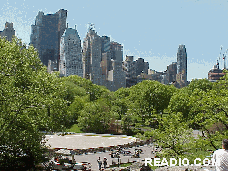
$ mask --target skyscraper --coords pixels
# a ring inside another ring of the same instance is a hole
[[[98,35],[97,34],[94,29],[90,28],[89,28],[88,32],[85,39],[84,38],[83,47],[83,77],[91,80],[93,83],[98,85],[102,85],[101,78],[101,70],[100,63],[102,59],[101,49],[102,47],[100,36]]]
[[[0,36],[2,37],[6,37],[6,40],[11,41],[13,36],[15,36],[15,31],[13,27],[13,23],[6,22],[5,25],[5,29],[2,31],[0,31]]]
[[[124,71],[126,75],[126,87],[130,87],[136,84],[137,82],[136,67],[137,67],[136,65],[136,61],[134,61],[134,56],[127,56],[126,54],[126,58],[124,62],[123,60],[123,63],[122,63]]]
[[[176,81],[179,83],[180,87],[183,87],[187,85],[187,54],[186,50],[185,45],[179,45],[179,47],[177,53],[177,70]]]
[[[177,67],[177,62],[172,62],[172,64],[168,65],[167,68],[168,79],[168,83],[172,83],[172,82],[176,81]]]
[[[126,83],[125,74],[122,69],[123,51],[123,46],[120,44],[116,42],[110,42],[110,38],[108,36],[104,36],[100,37],[95,31],[93,27],[91,27],[92,26],[91,24],[83,44],[83,77],[91,80],[94,84],[106,86],[109,90],[114,91],[122,87],[126,87]]]
[[[148,62],[145,62],[143,58],[138,58],[136,61],[136,76],[140,75],[142,73],[148,74],[149,64]]]
[[[83,66],[82,59],[82,54],[81,41],[77,31],[75,27],[75,29],[69,28],[67,28],[64,33],[61,39],[60,46],[60,58],[59,67],[60,75],[65,76],[73,75],[77,75],[83,77],[83,73],[82,64]]]
[[[54,14],[50,14],[44,15],[44,13],[40,11],[39,12],[37,16],[36,15],[35,25],[31,25],[32,32],[30,38],[30,44],[32,44],[37,50],[39,54],[39,56],[44,65],[48,66],[48,61],[50,60],[59,62],[60,50],[60,39],[64,32],[66,28],[66,26],[67,10],[61,9],[59,11]]]

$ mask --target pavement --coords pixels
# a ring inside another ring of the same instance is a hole
[[[75,155],[74,158],[76,161],[77,162],[88,162],[92,164],[92,165],[91,169],[94,171],[98,171],[98,165],[97,160],[100,156],[101,160],[103,160],[105,156],[106,157],[108,162],[108,168],[114,161],[117,165],[118,163],[118,158],[111,158],[111,154],[110,156],[111,151],[107,151],[109,152],[105,152],[91,153],[79,155]],[[136,151],[134,150],[139,148],[143,150],[144,151],[140,154],[140,158],[132,158],[132,156],[131,155],[127,156],[125,156],[122,154],[120,154],[119,162],[121,163],[134,162],[141,162],[143,165],[145,157],[146,158],[154,158],[155,156],[156,155],[151,153],[152,147],[152,145],[143,145],[145,146],[141,146],[125,149],[123,150],[130,151],[131,151],[132,155]]]
[[[100,156],[101,160],[103,160],[105,156],[108,160],[108,168],[114,161],[117,165],[118,163],[118,158],[111,158],[111,154],[110,156],[111,151],[107,151],[109,152],[105,152],[91,153],[79,155],[75,155],[74,158],[76,161],[77,162],[87,162],[91,163],[92,167],[91,166],[92,171],[99,171],[98,166],[97,160]],[[155,153],[151,153],[154,148],[152,144],[146,144],[146,145],[134,147],[126,149],[122,149],[126,151],[131,151],[132,155],[133,153],[134,155],[135,149],[141,149],[144,151],[140,154],[139,158],[132,158],[132,156],[131,155],[127,156],[125,156],[122,154],[120,154],[119,162],[122,163],[134,162],[138,162],[142,164],[142,165],[145,164],[145,158],[153,158],[155,157]],[[173,167],[161,167],[154,170],[157,171],[184,171],[188,170],[201,171],[215,171],[215,166],[175,166]],[[109,168],[104,170],[109,171],[114,170],[110,168]],[[119,170],[117,167],[115,170]]]

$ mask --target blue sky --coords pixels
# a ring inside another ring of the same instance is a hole
[[[154,70],[161,71],[166,70],[167,66],[173,62],[176,62],[176,55],[179,44],[185,44],[187,52],[188,62],[188,74],[187,79],[191,80],[194,78],[207,78],[208,71],[215,65],[220,53],[220,46],[223,45],[222,54],[228,49],[228,1],[222,0],[129,0],[47,0],[38,0],[34,1],[28,0],[2,0],[0,5],[1,9],[0,14],[0,30],[3,30],[6,21],[14,23],[14,27],[16,31],[16,35],[20,38],[27,44],[30,42],[31,25],[35,23],[35,18],[40,10],[46,14],[54,13],[60,9],[64,9],[68,10],[67,22],[69,23],[69,27],[73,28],[76,24],[81,39],[83,40],[86,35],[88,23],[94,23],[97,33],[101,36],[105,35],[110,36],[112,40],[116,41],[122,44],[124,48],[124,55],[133,55],[136,60],[139,56],[149,62],[149,68]],[[221,59],[219,66],[223,68],[224,63]]]

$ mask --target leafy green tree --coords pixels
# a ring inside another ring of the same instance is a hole
[[[227,117],[228,119],[227,101],[228,103],[227,94],[227,90],[225,87],[226,80],[221,80],[213,85],[212,87],[206,89],[201,87],[197,86],[193,89],[186,87],[184,90],[182,89],[174,94],[170,101],[169,108],[168,106],[169,112],[177,113],[181,111],[182,117],[180,117],[180,122],[188,124],[189,127],[200,130],[203,136],[199,136],[199,139],[195,140],[195,146],[190,147],[193,149],[195,148],[197,149],[206,150],[209,146],[214,150],[220,147],[219,142],[227,136],[228,131],[228,122]],[[197,144],[201,144],[198,147]]]
[[[43,66],[36,52],[33,47],[26,48],[18,39],[14,39],[11,43],[3,39],[0,39],[0,72],[0,112],[0,166],[1,170],[27,170],[34,167],[35,165],[44,160],[44,153],[45,147],[40,143],[43,135],[40,131],[43,130],[50,131],[61,130],[67,123],[68,112],[66,111],[67,101],[63,99],[61,93],[64,88],[57,82],[58,78],[55,74],[51,75],[47,73],[47,68]]]
[[[81,110],[82,110],[87,102],[88,98],[87,96],[79,97],[81,96],[75,96],[74,98],[74,102],[69,106],[70,118],[70,126],[74,125],[72,124],[76,124],[78,123],[77,120],[80,115]]]
[[[140,120],[144,125],[146,121],[146,120],[151,119],[154,114],[159,114],[163,112],[163,110],[167,108],[171,97],[176,90],[177,89],[173,86],[164,85],[156,81],[153,81],[147,80],[142,82],[141,82],[136,85],[131,87],[130,89],[130,93],[128,97],[129,105],[128,104],[129,111],[128,113],[139,116]]]
[[[188,89],[192,91],[196,89],[197,88],[206,92],[212,89],[213,87],[213,83],[209,81],[209,80],[205,78],[206,79],[196,79],[192,80],[188,86],[187,87]]]
[[[190,103],[189,100],[190,92],[187,88],[183,88],[178,90],[173,94],[173,95],[170,100],[168,107],[168,109],[167,107],[169,113],[176,113],[181,112],[183,115],[183,119],[188,120],[189,113],[191,109],[191,107],[189,103]]]
[[[159,128],[145,133],[146,138],[147,137],[153,137],[153,138],[158,145],[162,148],[162,150],[158,155],[159,157],[170,158],[177,158],[182,157],[191,150],[193,143],[194,145],[194,140],[192,136],[192,129],[188,127],[188,123],[181,122],[182,115],[183,114],[180,113],[176,114],[171,114],[166,117],[158,118],[159,126]]]
[[[78,125],[84,130],[88,132],[100,133],[104,133],[108,131],[109,125],[112,118],[111,112],[110,111],[110,107],[106,99],[99,99],[96,101],[90,102],[85,104],[84,108],[80,111],[80,115],[78,118]]]
[[[203,134],[204,140],[208,142],[207,145],[209,143],[214,149],[218,148],[216,144],[217,141],[221,140],[227,136],[228,124],[228,119],[227,121],[228,115],[227,113],[228,111],[227,105],[228,101],[227,96],[217,96],[217,92],[216,90],[212,90],[208,92],[203,94],[201,99],[197,98],[197,102],[195,102],[193,106],[194,112],[194,118],[190,121],[195,124],[199,127]],[[214,129],[212,128],[220,123],[223,126],[220,128],[218,127]]]
[[[128,135],[132,135],[136,132],[134,132],[135,123],[137,122],[137,118],[136,117],[131,115],[132,114],[128,114],[124,116],[123,117],[121,121],[122,123],[123,134],[124,133]]]

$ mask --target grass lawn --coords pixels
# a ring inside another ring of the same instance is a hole
[[[79,128],[77,124],[74,124],[71,128],[66,130],[68,132],[82,133],[85,133],[81,130],[80,126]]]
[[[120,164],[119,166],[121,167],[126,167],[131,165],[133,163],[123,163],[125,164]],[[118,166],[118,164],[112,166],[109,168],[117,167],[118,167]]]

